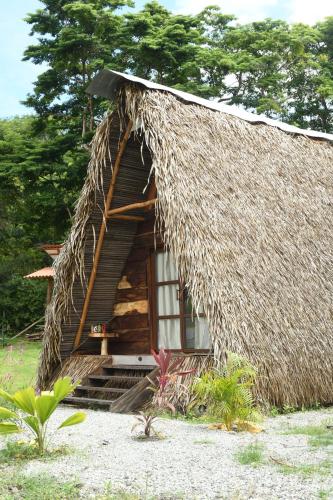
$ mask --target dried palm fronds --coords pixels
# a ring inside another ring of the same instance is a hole
[[[300,405],[318,402],[332,402],[333,354],[332,320],[333,316],[333,210],[333,148],[331,143],[288,133],[267,125],[249,123],[236,117],[193,104],[187,104],[167,92],[147,90],[135,85],[125,85],[119,96],[119,115],[131,119],[150,150],[158,194],[157,226],[164,229],[164,239],[190,292],[196,311],[202,306],[209,322],[215,363],[221,363],[227,350],[241,354],[258,368],[258,379],[255,390],[257,398],[276,404]],[[58,362],[61,337],[61,324],[67,313],[72,286],[77,273],[83,278],[84,238],[95,191],[100,185],[100,159],[109,155],[107,138],[109,123],[107,118],[96,135],[87,180],[79,201],[71,235],[57,263],[55,293],[47,315],[45,340],[39,376],[40,384],[48,378]]]
[[[55,269],[54,288],[52,299],[46,311],[45,328],[43,339],[43,345],[38,373],[37,386],[44,387],[54,370],[61,362],[60,355],[61,327],[68,314],[69,308],[72,302],[72,290],[75,279],[78,275],[83,283],[85,281],[84,264],[85,237],[90,215],[95,205],[96,191],[103,189],[103,168],[109,160],[111,162],[109,146],[109,133],[111,122],[111,116],[107,116],[98,128],[92,142],[92,153],[85,182],[76,206],[75,215],[70,233],[54,265]]]
[[[144,139],[151,152],[158,194],[157,216],[159,225],[165,228],[165,242],[176,262],[197,309],[202,305],[209,322],[216,364],[228,349],[246,357],[259,369],[256,397],[276,404],[302,405],[317,401],[332,402],[333,356],[332,324],[333,310],[333,231],[333,173],[332,168],[333,148],[331,143],[290,134],[263,124],[251,124],[238,118],[192,104],[186,104],[167,92],[147,90],[127,84],[122,90],[122,102],[126,106],[124,111],[136,126],[143,129]]]

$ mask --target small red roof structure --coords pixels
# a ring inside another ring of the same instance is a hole
[[[54,269],[51,267],[45,267],[43,268],[38,270],[25,276],[24,277],[24,278],[31,279],[50,279],[54,277]]]
[[[53,267],[45,267],[43,268],[24,276],[24,278],[29,279],[39,279],[48,280],[47,293],[46,303],[49,304],[51,297],[53,289],[53,284],[54,276],[55,272]],[[54,260],[59,255],[63,245],[61,244],[44,244],[39,247],[44,251]]]

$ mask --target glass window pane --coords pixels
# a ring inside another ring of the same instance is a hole
[[[156,255],[156,281],[159,282],[178,280],[178,273],[177,268],[169,253],[167,252],[158,252]]]
[[[210,349],[211,345],[207,319],[200,317],[189,317],[185,319],[185,347],[188,349]]]
[[[169,319],[165,320],[158,320],[158,348],[173,349],[181,349],[180,321],[179,319]]]
[[[193,307],[191,298],[189,293],[187,289],[184,289],[184,310],[185,314],[192,314],[193,312]],[[199,314],[202,313],[203,313],[203,309],[201,305],[199,309]]]
[[[157,312],[158,316],[169,315],[179,315],[179,302],[177,298],[178,288],[178,284],[172,285],[162,285],[157,287]]]

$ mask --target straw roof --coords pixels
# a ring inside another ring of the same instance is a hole
[[[333,277],[332,272],[333,224],[333,148],[330,140],[319,140],[300,134],[293,134],[264,123],[255,123],[181,99],[172,93],[127,82],[121,86],[118,101],[120,114],[133,120],[135,130],[140,131],[151,153],[158,194],[157,219],[165,227],[165,242],[173,256],[192,296],[195,307],[202,305],[208,318],[216,363],[224,357],[226,350],[235,351],[247,357],[260,370],[256,390],[258,398],[277,404],[307,404],[317,402],[332,402],[333,356]],[[79,264],[86,221],[92,204],[92,192],[98,184],[100,158],[107,154],[108,117],[96,135],[93,156],[71,235],[58,261],[56,290],[64,289],[73,283],[72,260]],[[39,378],[40,384],[47,379],[61,340],[61,316],[65,313],[71,295],[56,291],[47,320],[47,335]]]

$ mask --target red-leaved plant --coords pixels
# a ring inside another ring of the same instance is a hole
[[[151,351],[159,369],[159,374],[157,377],[158,384],[155,392],[154,401],[159,410],[169,408],[174,414],[176,411],[175,407],[170,401],[174,395],[172,389],[170,389],[170,382],[174,382],[176,378],[193,373],[195,369],[180,371],[181,366],[184,360],[183,358],[172,359],[172,351],[161,348],[158,353],[153,350]]]

